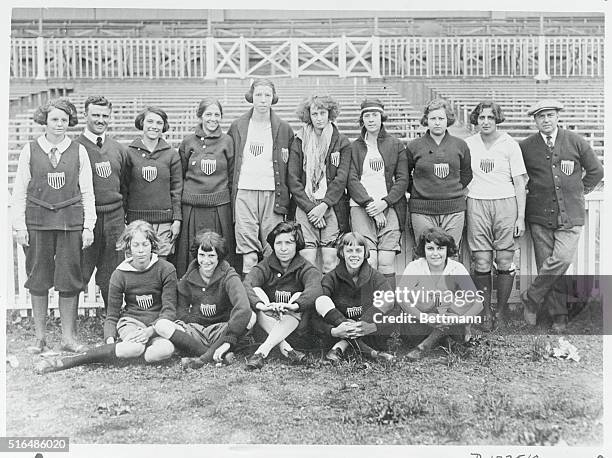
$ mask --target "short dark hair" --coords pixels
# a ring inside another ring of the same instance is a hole
[[[447,100],[443,99],[433,99],[427,103],[427,104],[424,108],[424,113],[420,121],[422,126],[427,127],[428,123],[428,116],[430,112],[440,109],[444,109],[446,113],[447,121],[447,127],[451,126],[455,123],[456,117],[454,112],[450,104]]]
[[[345,246],[364,246],[365,260],[369,258],[369,251],[367,240],[364,236],[357,232],[348,232],[343,235],[340,239],[336,247],[337,251],[337,257],[342,260],[345,260],[343,250]]]
[[[64,111],[69,117],[68,127],[75,127],[78,123],[78,117],[76,108],[67,97],[61,97],[60,98],[54,99],[47,102],[38,108],[33,115],[33,119],[37,124],[46,125],[48,113],[53,109],[58,109]]]
[[[273,81],[267,78],[260,78],[254,80],[251,85],[245,96],[246,101],[253,104],[253,97],[254,89],[258,86],[267,86],[271,88],[273,93],[273,97],[271,102],[272,106],[278,102],[278,96]]]
[[[329,121],[335,121],[339,113],[339,108],[338,104],[331,96],[327,95],[319,96],[313,95],[304,99],[298,106],[296,110],[296,113],[299,120],[307,124],[312,124],[310,113],[310,110],[313,105],[316,108],[321,108],[328,111],[328,117]]]
[[[162,119],[164,124],[161,132],[166,132],[169,128],[168,117],[165,111],[158,107],[150,106],[144,109],[136,116],[135,121],[135,127],[139,130],[143,130],[143,123],[145,118],[148,113],[153,113],[159,115]]]
[[[93,96],[89,96],[86,100],[84,104],[85,113],[86,112],[87,112],[89,105],[94,105],[103,106],[108,108],[112,111],[112,104],[106,97],[99,95],[95,95]]]
[[[151,246],[152,252],[157,252],[160,244],[160,241],[155,230],[151,224],[143,220],[135,220],[126,227],[119,238],[116,244],[116,249],[119,251],[129,251],[132,240],[136,232],[142,232],[150,242]]]
[[[433,227],[425,230],[422,234],[417,245],[415,252],[419,257],[425,257],[425,245],[429,242],[433,242],[439,246],[443,246],[447,247],[447,258],[456,255],[458,251],[456,243],[453,237],[446,232],[442,227]]]
[[[212,97],[208,97],[203,99],[202,99],[197,109],[196,114],[197,118],[201,118],[203,114],[209,106],[213,105],[217,105],[219,109],[221,116],[223,116],[223,109],[221,104],[218,99]]]
[[[196,234],[191,247],[191,253],[196,259],[199,248],[206,252],[215,251],[218,257],[219,262],[226,259],[228,251],[225,239],[216,232],[205,229]]]
[[[265,239],[273,249],[276,237],[281,234],[286,233],[292,234],[295,240],[296,244],[296,250],[299,252],[305,248],[305,243],[303,233],[300,224],[296,222],[290,221],[282,221],[275,226]]]
[[[499,124],[505,121],[505,117],[501,108],[500,105],[492,101],[483,101],[478,104],[473,110],[470,115],[470,123],[473,125],[478,125],[478,118],[479,116],[485,108],[490,108],[495,118],[495,123]]]

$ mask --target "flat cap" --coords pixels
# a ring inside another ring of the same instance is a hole
[[[538,102],[531,107],[527,112],[528,116],[533,116],[539,112],[543,110],[548,110],[553,109],[559,111],[564,109],[563,105],[558,100],[554,99],[545,99]]]

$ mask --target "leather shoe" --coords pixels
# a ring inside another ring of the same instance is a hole
[[[262,369],[265,363],[265,359],[262,354],[258,353],[256,353],[249,357],[246,364],[246,369],[249,370]]]
[[[536,304],[533,303],[529,297],[526,290],[520,294],[520,298],[523,305],[524,318],[526,323],[531,326],[536,326],[537,322],[537,309]]]
[[[328,353],[326,355],[326,359],[334,363],[340,362],[343,358],[343,353],[341,349],[336,347],[331,349],[330,349]]]
[[[410,361],[414,362],[422,359],[424,355],[424,351],[417,347],[412,350],[406,354],[406,358]]]
[[[395,356],[386,352],[378,351],[374,351],[372,355],[375,360],[386,362],[392,362],[396,360]]]
[[[566,331],[567,327],[568,319],[567,315],[555,315],[553,318],[552,331],[556,333],[562,333]]]
[[[44,352],[49,349],[47,345],[46,341],[43,337],[43,339],[39,339],[33,344],[35,345],[28,346],[27,349],[28,353],[33,354],[39,354]]]
[[[286,355],[284,356],[293,364],[300,364],[305,359],[306,355],[302,352],[293,349],[289,351],[288,351]]]
[[[39,374],[44,374],[61,370],[63,366],[60,360],[53,358],[47,359],[41,359],[40,361],[36,362],[34,367],[36,372]]]

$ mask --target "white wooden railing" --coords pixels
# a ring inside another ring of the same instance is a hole
[[[601,208],[603,201],[603,192],[595,192],[586,196],[586,219],[575,258],[569,273],[580,275],[597,275],[601,274],[600,265],[600,222]],[[1,293],[0,297],[7,297],[6,308],[21,310],[25,312],[31,308],[29,293],[23,286],[26,279],[25,262],[25,256],[21,247],[16,246],[15,242],[9,236],[4,243],[4,248],[6,268],[2,270],[7,274],[6,283],[8,291]],[[530,284],[531,276],[537,273],[531,238],[528,233],[520,241],[519,261],[520,275],[520,290],[524,289]],[[102,307],[101,299],[97,293],[93,277],[85,293],[81,294],[80,306],[82,310]],[[402,272],[409,259],[412,248],[412,243],[404,232],[402,244],[403,250],[396,258],[396,270],[398,274]],[[57,308],[57,294],[50,290],[50,308]],[[511,299],[517,301],[518,295],[516,289]]]
[[[120,38],[16,38],[11,40],[10,76],[19,79],[51,79],[194,78],[214,80],[218,78],[248,78],[258,76],[282,76],[295,78],[308,75],[387,77],[416,77],[469,76],[476,77],[535,76],[538,72],[538,55],[543,54],[545,68],[549,75],[559,77],[582,76],[603,76],[604,37],[546,37],[540,42],[538,37],[529,36],[515,37],[342,37],[336,38]]]

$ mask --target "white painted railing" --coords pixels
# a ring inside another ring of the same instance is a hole
[[[538,73],[539,37],[528,36],[520,37],[342,37],[336,38],[122,38],[14,38],[11,43],[10,76],[21,79],[70,79],[74,78],[95,79],[149,78],[153,79],[176,78],[246,78],[258,76],[289,76],[295,78],[308,75],[387,77],[472,76],[476,77],[503,76],[534,76]],[[546,70],[552,76],[603,76],[604,37],[546,37],[543,41]]]

